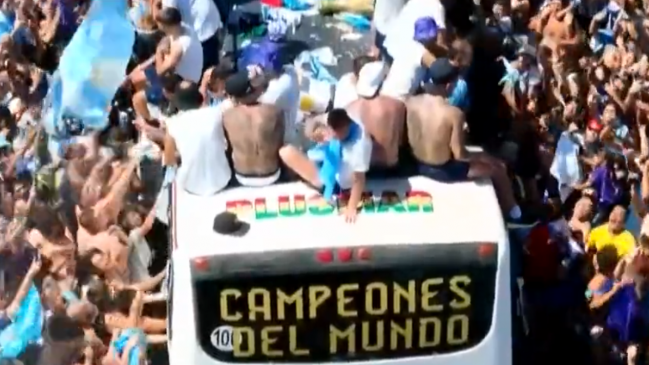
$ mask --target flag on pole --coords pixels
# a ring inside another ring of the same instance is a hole
[[[125,79],[127,65],[130,59],[135,38],[134,30],[128,16],[127,0],[93,0],[86,17],[63,52],[58,69],[54,75],[46,101],[44,117],[45,129],[57,138],[66,138],[66,126],[63,118],[73,118],[81,121],[85,130],[100,130],[106,127],[110,104],[117,90]]]

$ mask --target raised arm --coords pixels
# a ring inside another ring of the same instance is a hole
[[[100,208],[104,209],[104,213],[112,222],[116,221],[118,215],[122,208],[125,197],[129,190],[130,183],[136,168],[140,161],[136,158],[131,158],[122,174],[112,187],[110,191],[104,199],[105,203]]]
[[[167,276],[167,271],[166,267],[162,271],[155,276],[141,282],[133,284],[129,288],[140,291],[151,291],[155,289],[163,280]]]
[[[40,259],[35,259],[32,263],[28,271],[20,285],[16,294],[14,298],[8,307],[6,311],[8,317],[13,320],[22,302],[27,295],[31,287],[34,277],[37,275],[41,268],[41,263]]]

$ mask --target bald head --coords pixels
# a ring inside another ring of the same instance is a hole
[[[610,214],[608,223],[609,225],[609,229],[613,232],[618,233],[624,230],[625,226],[626,213],[626,209],[620,205],[614,207]]]
[[[590,217],[593,205],[592,200],[587,197],[583,197],[576,203],[574,211],[573,218],[580,220],[588,219]]]

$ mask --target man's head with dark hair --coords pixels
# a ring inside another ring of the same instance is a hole
[[[160,76],[160,80],[163,91],[166,97],[173,94],[178,87],[183,82],[182,77],[171,71]]]
[[[213,230],[217,233],[225,235],[244,235],[250,228],[248,224],[239,220],[235,214],[230,212],[223,212],[216,215],[213,222]]]
[[[349,128],[352,124],[352,120],[345,109],[338,108],[330,111],[327,117],[327,124],[331,129],[334,133],[338,139],[342,140],[348,137],[349,132]]]
[[[361,55],[353,59],[353,73],[357,78],[359,74],[361,69],[367,64],[371,62],[375,61],[375,59],[369,56],[365,55]]]
[[[124,289],[117,292],[114,297],[113,302],[113,306],[115,310],[125,315],[128,315],[133,302],[137,294],[135,290],[128,289]]]
[[[43,337],[44,341],[43,350],[40,355],[38,365],[66,365],[73,364],[80,356],[85,344],[83,328],[76,321],[64,314],[53,314],[47,321]]]
[[[224,86],[226,94],[228,95],[240,103],[247,104],[257,100],[254,97],[255,91],[249,78],[249,74],[245,69],[229,76],[225,81]]]
[[[452,63],[448,58],[439,58],[431,64],[428,70],[428,75],[432,84],[427,86],[428,90],[433,89],[445,96],[451,93],[460,74],[459,68]]]
[[[225,84],[228,77],[234,74],[234,70],[231,64],[225,62],[221,62],[211,70],[209,82],[209,87],[211,92],[219,94],[225,91]]]
[[[174,102],[179,110],[183,111],[200,108],[203,102],[203,97],[199,90],[199,86],[195,83],[189,82],[181,82],[176,89],[174,93]]]
[[[602,248],[595,253],[594,263],[596,266],[597,271],[603,274],[612,274],[616,267],[618,262],[618,254],[617,250],[614,246],[610,245]]]
[[[182,19],[181,14],[177,8],[169,7],[163,7],[158,13],[155,20],[158,24],[159,28],[166,33],[172,32],[180,27],[182,23]]]
[[[36,229],[46,238],[53,241],[57,241],[65,237],[65,226],[59,212],[58,212],[47,204],[37,200],[30,209],[29,219],[34,228]]]

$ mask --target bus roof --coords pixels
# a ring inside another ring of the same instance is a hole
[[[179,188],[173,188],[172,226],[174,238],[174,251],[193,257],[227,254],[322,247],[345,247],[393,244],[410,244],[472,242],[501,242],[505,234],[502,217],[491,183],[474,182],[446,184],[419,176],[410,178],[367,181],[367,196],[354,225],[346,223],[338,208],[326,203],[314,190],[301,182],[282,183],[262,188],[239,187],[227,189],[210,197],[192,195]],[[237,236],[217,234],[212,228],[215,215],[227,210],[235,212],[240,220],[249,224],[247,233]]]

